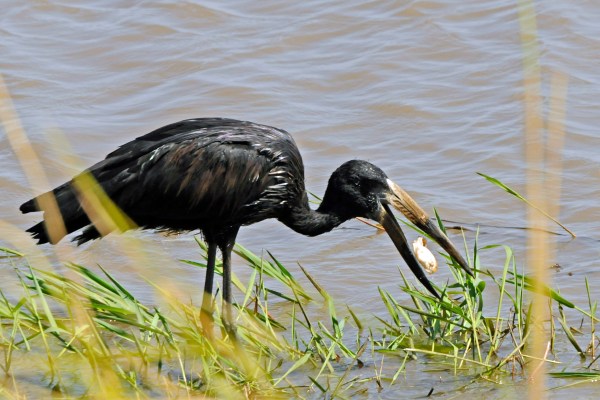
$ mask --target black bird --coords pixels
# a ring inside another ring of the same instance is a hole
[[[212,295],[216,250],[220,248],[223,259],[223,298],[226,303],[226,318],[230,317],[231,291],[231,253],[239,227],[274,217],[295,231],[304,235],[315,236],[329,231],[351,218],[362,217],[377,221],[382,224],[402,256],[419,281],[434,295],[440,297],[425,275],[408,246],[406,239],[390,207],[398,209],[414,224],[429,235],[454,258],[463,269],[472,275],[470,268],[449,239],[406,192],[390,180],[380,168],[366,161],[354,160],[342,164],[331,176],[320,206],[316,210],[310,209],[304,182],[304,168],[300,153],[291,135],[284,130],[249,122],[220,118],[201,118],[180,121],[160,128],[123,145],[83,173],[92,175],[108,197],[140,228],[179,231],[200,230],[208,246],[208,256],[203,310],[212,311],[206,300]],[[41,243],[56,243],[66,234],[85,228],[73,240],[80,244],[108,233],[92,223],[86,201],[76,183],[79,176],[49,192],[26,202],[19,207],[23,213],[45,211],[44,220],[26,230]],[[53,193],[66,229],[56,235],[48,210],[41,210],[42,199]]]

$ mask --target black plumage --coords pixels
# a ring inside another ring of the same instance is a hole
[[[304,168],[300,153],[291,135],[283,130],[250,122],[219,118],[201,118],[181,121],[158,129],[125,144],[85,171],[91,174],[110,199],[140,228],[179,231],[200,229],[208,245],[208,266],[204,292],[211,294],[217,246],[223,254],[224,275],[223,296],[228,305],[231,301],[230,282],[230,255],[239,227],[273,217],[299,233],[312,236],[327,232],[352,217],[366,217],[382,223],[411,269],[428,290],[437,295],[406,244],[406,240],[390,210],[390,205],[401,211],[449,252],[466,271],[471,272],[466,263],[448,239],[429,219],[426,213],[401,189],[387,178],[381,169],[365,161],[355,160],[346,162],[332,174],[322,202],[317,210],[310,209],[304,183]],[[72,180],[52,190],[68,233],[84,229],[74,239],[79,244],[100,237],[100,231],[91,222],[82,205],[82,197]],[[40,244],[62,239],[48,233],[51,228],[43,221],[27,229]],[[22,213],[41,211],[39,196],[20,205]]]

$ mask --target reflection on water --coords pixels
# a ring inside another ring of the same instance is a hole
[[[308,190],[322,194],[330,173],[347,159],[362,158],[377,164],[430,211],[435,206],[443,217],[474,228],[466,234],[471,247],[479,223],[480,245],[502,243],[512,246],[521,265],[525,264],[525,231],[525,223],[524,205],[475,174],[488,173],[524,193],[523,128],[521,42],[515,2],[502,0],[455,2],[422,1],[403,4],[348,2],[333,4],[319,1],[266,3],[249,1],[189,3],[161,1],[104,5],[101,1],[51,3],[34,0],[5,6],[0,17],[0,72],[4,75],[21,118],[53,184],[59,184],[73,173],[61,158],[68,150],[56,147],[49,133],[53,128],[62,131],[85,166],[94,163],[118,145],[162,125],[183,118],[206,116],[234,117],[277,126],[293,133],[305,159]],[[547,104],[552,74],[557,70],[569,76],[562,178],[560,220],[579,236],[574,241],[565,235],[555,236],[557,255],[549,264],[559,263],[563,268],[553,273],[564,295],[578,302],[582,299],[584,276],[595,282],[599,234],[593,222],[600,220],[598,156],[599,96],[600,80],[596,63],[600,56],[600,8],[594,3],[540,2],[536,5],[543,93]],[[238,241],[258,253],[266,247],[288,266],[300,261],[341,304],[349,303],[367,316],[382,310],[377,285],[399,295],[397,265],[405,266],[386,236],[355,220],[318,239],[303,237],[272,220],[242,230]],[[149,233],[136,233],[152,256],[164,258],[146,266],[146,276],[172,276],[183,296],[198,297],[204,273],[179,263],[176,259],[200,257],[191,236],[167,237]],[[3,133],[0,137],[0,219],[27,228],[36,218],[18,214],[18,205],[32,194]],[[61,242],[77,261],[91,266],[98,262],[150,299],[152,290],[140,281],[138,272],[124,268],[117,236],[78,249]],[[497,271],[503,261],[503,252],[489,251],[484,266]],[[449,277],[442,267],[433,279],[441,284]],[[249,273],[237,261],[236,273],[244,277]],[[408,232],[410,242],[418,235]]]

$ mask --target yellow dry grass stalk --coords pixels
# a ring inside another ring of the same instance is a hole
[[[13,103],[7,88],[1,75],[0,76],[0,120],[6,133],[8,140],[22,167],[33,190],[46,192],[50,189],[46,175],[27,137],[14,109]],[[56,200],[52,195],[40,197],[38,206],[44,211],[46,219],[50,228],[48,233],[52,242],[65,235],[66,231]]]
[[[539,61],[538,39],[534,3],[529,0],[518,1],[521,40],[523,53],[525,133],[525,159],[527,168],[526,197],[551,215],[557,215],[559,211],[561,162],[561,156],[564,140],[565,100],[568,80],[564,74],[555,74],[552,81],[550,112],[546,127],[547,137],[544,137],[544,123],[542,115],[541,76]],[[546,300],[540,291],[534,291],[531,305],[532,325],[532,342],[528,353],[536,362],[529,362],[529,378],[528,393],[530,398],[541,399],[545,398],[546,358],[550,343],[544,324],[549,318]],[[553,244],[548,234],[548,220],[533,208],[527,208],[528,233],[527,244],[527,263],[537,283],[546,284],[548,280],[548,262],[555,253]]]

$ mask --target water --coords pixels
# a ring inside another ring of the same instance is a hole
[[[480,224],[480,244],[504,243],[512,247],[521,266],[525,263],[526,230],[524,205],[475,174],[486,172],[525,194],[523,78],[522,49],[517,4],[507,0],[453,2],[428,1],[399,4],[384,2],[266,2],[240,1],[195,3],[164,1],[140,2],[50,2],[32,0],[5,5],[0,20],[0,66],[21,120],[53,184],[63,183],[75,170],[64,154],[76,153],[84,167],[93,164],[118,145],[165,124],[189,117],[218,116],[245,119],[280,127],[293,133],[305,159],[308,190],[322,195],[331,172],[344,161],[358,157],[373,162],[413,195],[427,211],[436,207],[443,217],[474,229]],[[599,108],[600,5],[593,2],[536,2],[536,11],[543,97],[546,112],[552,96],[551,81],[557,72],[568,76],[565,147],[548,161],[562,160],[560,188],[547,187],[546,195],[560,200],[559,219],[579,236],[573,241],[556,226],[557,255],[546,262],[563,266],[552,276],[568,299],[585,304],[584,277],[589,277],[595,299],[600,236],[594,222],[600,220],[600,174],[598,166]],[[237,239],[256,254],[267,248],[299,276],[295,263],[299,260],[341,304],[349,304],[365,317],[385,311],[376,291],[378,286],[401,296],[396,265],[404,265],[387,237],[354,220],[318,239],[302,237],[273,220],[243,229]],[[76,250],[68,241],[57,246],[71,258],[90,266],[100,263],[115,274],[145,300],[152,301],[152,291],[138,276],[171,277],[182,296],[198,299],[203,273],[175,261],[179,258],[199,258],[191,236],[167,237],[150,233],[135,233],[150,254],[162,259],[137,272],[124,267],[118,237],[111,237]],[[0,130],[0,219],[23,230],[38,218],[18,213],[18,205],[33,194],[4,133]],[[491,252],[485,266],[498,272],[504,254]],[[21,236],[5,230],[0,244],[10,246]],[[441,284],[449,276],[443,269],[433,279]],[[72,148],[58,144],[61,131]],[[246,277],[248,272],[237,263],[236,273]]]

